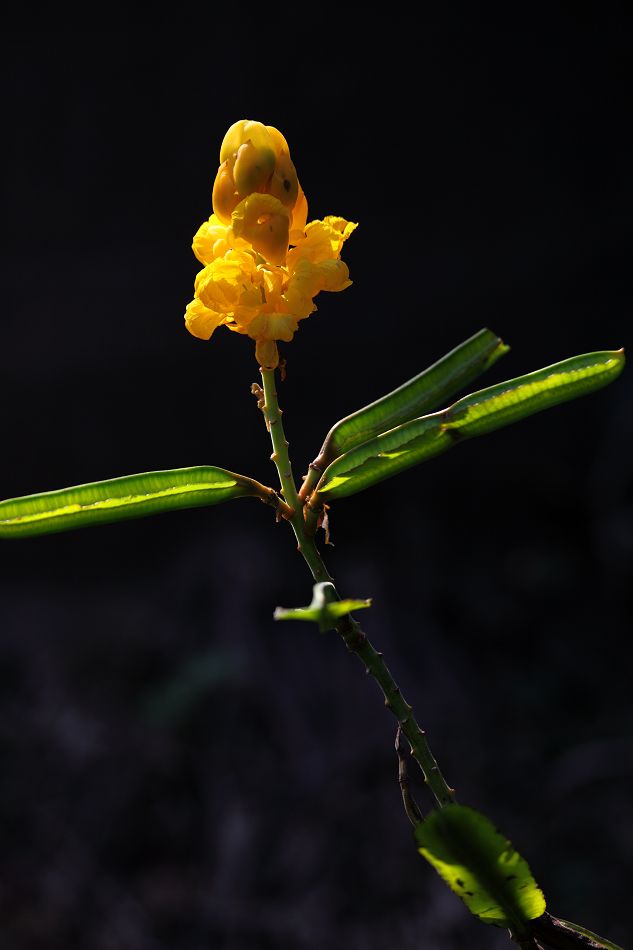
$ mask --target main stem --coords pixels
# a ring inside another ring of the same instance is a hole
[[[293,509],[293,515],[287,518],[291,524],[297,540],[298,549],[306,561],[316,582],[332,581],[315,545],[306,533],[302,503],[298,496],[288,451],[288,445],[283,428],[282,415],[277,396],[274,370],[268,370],[261,368],[261,373],[263,382],[264,400],[263,410],[273,446],[272,460],[276,466],[285,502]]]
[[[396,718],[411,747],[411,752],[422,770],[426,781],[440,808],[455,801],[454,790],[447,784],[432,753],[423,731],[414,717],[412,707],[406,701],[384,661],[380,652],[376,651],[358,623],[350,615],[340,619],[336,628],[349,650],[356,655],[363,664],[367,673],[377,682],[385,697],[385,704]],[[292,471],[276,390],[274,370],[261,369],[265,401],[263,409],[271,437],[273,448],[272,458],[277,469],[285,502],[293,509],[293,515],[288,518],[296,535],[299,550],[306,561],[315,581],[332,581],[313,539],[306,531],[302,503],[298,495]]]

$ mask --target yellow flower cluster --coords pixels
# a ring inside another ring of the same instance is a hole
[[[357,225],[342,218],[330,216],[307,223],[307,202],[296,173],[285,138],[277,129],[252,120],[240,120],[227,131],[220,150],[220,163],[213,190],[213,213],[194,236],[193,251],[204,266],[195,279],[194,299],[184,313],[187,329],[196,337],[208,340],[219,325],[249,336],[256,342],[256,357],[263,368],[274,369],[279,363],[277,341],[290,342],[300,322],[317,309],[313,299],[321,290],[340,291],[351,285],[347,266],[340,258],[342,245]]]

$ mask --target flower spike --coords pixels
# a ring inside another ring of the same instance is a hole
[[[213,189],[213,214],[198,230],[193,240],[194,254],[204,266],[195,279],[194,300],[186,307],[185,324],[192,335],[207,341],[219,325],[248,336],[256,342],[256,357],[263,369],[274,369],[279,363],[277,341],[291,342],[299,322],[317,309],[313,298],[322,290],[338,292],[351,285],[347,266],[340,258],[342,246],[357,225],[334,215],[307,223],[308,206],[285,138],[276,128],[251,120],[239,120],[228,129],[220,148],[220,163]]]

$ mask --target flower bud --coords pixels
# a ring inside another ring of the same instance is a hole
[[[256,149],[266,149],[275,152],[272,137],[267,128],[261,122],[250,120],[239,120],[230,127],[225,135],[220,148],[220,164],[237,154],[240,146],[250,141]]]
[[[230,224],[232,214],[240,199],[235,187],[232,168],[228,160],[225,160],[220,166],[213,186],[212,203],[214,212],[222,224],[226,225]]]
[[[285,264],[289,239],[290,215],[287,209],[274,196],[254,193],[239,203],[232,215],[232,226],[235,237],[248,241],[255,250],[271,264]]]
[[[292,213],[299,199],[301,190],[294,165],[291,159],[288,145],[284,137],[276,128],[251,120],[241,120],[231,125],[224,138],[220,151],[220,163],[213,190],[213,204],[214,212],[223,224],[229,224],[231,215],[241,200],[255,193],[270,194]]]
[[[269,193],[279,200],[284,206],[291,210],[295,207],[300,187],[295,167],[287,150],[282,150],[277,157],[269,187]]]
[[[233,169],[233,176],[235,184],[235,188],[241,199],[255,192],[266,192],[275,169],[276,157],[272,149],[264,146],[256,147],[251,140],[241,145],[238,150]]]

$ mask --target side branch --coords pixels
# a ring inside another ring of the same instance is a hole
[[[402,732],[400,723],[397,729],[395,743],[395,748],[398,761],[398,779],[405,812],[411,823],[415,827],[423,821],[423,817],[410,789],[405,753],[402,747],[401,738]]]

